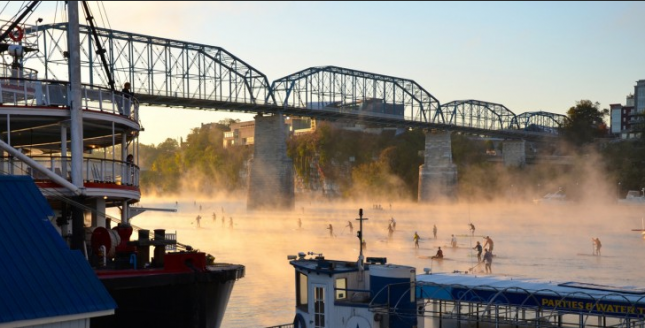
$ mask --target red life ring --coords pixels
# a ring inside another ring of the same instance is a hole
[[[10,33],[9,32],[9,36],[13,41],[18,42],[22,40],[24,35],[24,30],[19,26],[17,26],[16,25],[15,30]]]

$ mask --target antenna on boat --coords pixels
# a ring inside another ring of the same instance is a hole
[[[363,263],[364,259],[363,254],[363,222],[364,220],[368,220],[368,218],[363,218],[363,212],[362,208],[360,209],[359,210],[359,218],[355,219],[360,222],[359,225],[359,229],[357,233],[357,236],[359,240],[359,254],[358,265],[360,270],[363,270]]]

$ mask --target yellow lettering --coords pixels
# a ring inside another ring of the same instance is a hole
[[[589,302],[587,303],[586,304],[585,309],[591,311],[594,307],[594,303]]]

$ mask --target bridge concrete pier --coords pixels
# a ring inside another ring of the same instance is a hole
[[[247,209],[294,209],[295,204],[293,162],[287,157],[286,139],[287,135],[283,115],[263,116],[259,113],[255,118],[254,153],[253,157],[250,161],[249,170]]]
[[[526,142],[523,140],[508,140],[503,142],[503,155],[504,165],[508,167],[511,166],[518,167],[522,167],[526,165]]]
[[[424,164],[420,165],[419,174],[418,203],[423,203],[452,200],[456,197],[457,179],[457,169],[456,165],[452,163],[451,142],[451,133],[447,131],[433,131],[426,132],[424,157]]]

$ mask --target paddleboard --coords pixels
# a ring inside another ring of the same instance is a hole
[[[418,256],[419,259],[423,259],[440,260],[450,260],[444,257],[442,258],[437,258],[433,256]]]
[[[585,253],[578,253],[575,255],[581,256],[585,256],[598,257],[598,255]],[[599,257],[609,257],[607,256],[599,255],[601,256]]]

